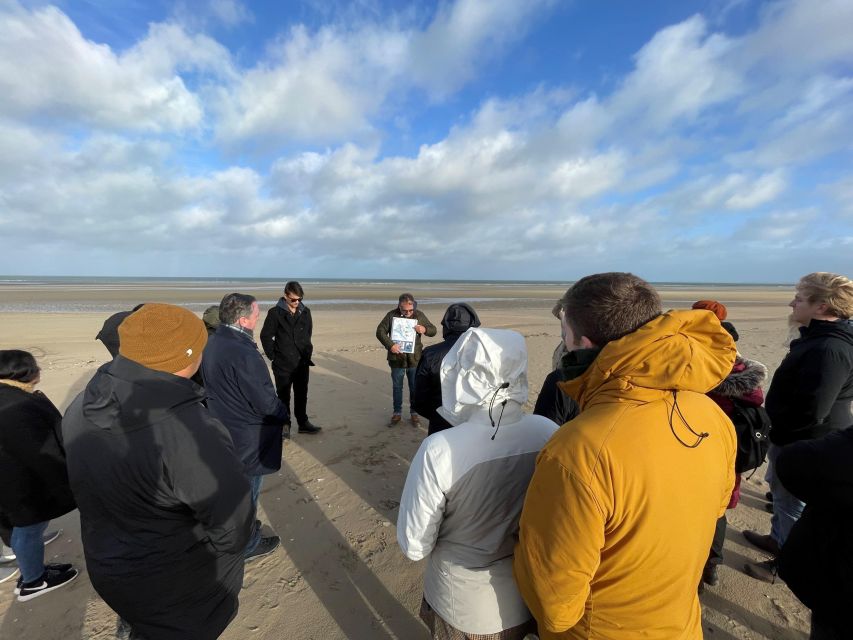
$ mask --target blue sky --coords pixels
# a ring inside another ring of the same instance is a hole
[[[850,273],[853,265],[853,72],[853,3],[845,0],[658,2],[460,1],[433,3],[296,1],[287,2],[94,0],[51,3],[0,1],[0,232],[0,273],[78,275],[459,278],[572,280],[602,270],[629,270],[655,281],[791,282],[811,270]]]

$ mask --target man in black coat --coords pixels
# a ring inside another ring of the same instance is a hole
[[[317,434],[322,428],[310,423],[307,413],[307,404],[309,373],[309,367],[313,365],[311,358],[313,352],[312,337],[313,325],[310,309],[303,304],[304,292],[299,282],[291,281],[286,283],[283,297],[268,312],[260,334],[260,339],[264,352],[271,362],[276,385],[276,393],[285,407],[290,408],[291,388],[294,396],[294,414],[298,424],[299,433]],[[284,438],[289,437],[291,426],[289,422],[284,425]]]
[[[424,348],[415,375],[414,396],[411,408],[419,415],[427,418],[429,422],[428,436],[453,426],[437,413],[437,408],[441,406],[442,401],[440,371],[442,360],[462,334],[470,328],[480,326],[480,321],[474,309],[466,303],[454,303],[448,307],[441,322],[443,337],[443,342]]]
[[[252,503],[257,505],[263,476],[277,472],[281,467],[283,425],[289,421],[288,409],[281,403],[274,390],[267,366],[254,341],[253,333],[258,323],[260,312],[255,298],[249,295],[233,293],[225,296],[220,305],[220,325],[206,346],[202,366],[208,407],[212,415],[223,423],[229,432],[250,484]],[[247,560],[273,552],[280,542],[279,536],[261,536],[259,522],[246,549]]]
[[[815,640],[840,640],[851,636],[849,610],[853,597],[853,542],[850,535],[853,530],[853,426],[844,430],[833,432],[823,438],[799,441],[783,448],[777,459],[775,472],[788,491],[807,504],[803,514],[792,528],[779,556],[779,573],[798,598],[812,610],[811,637]]]
[[[134,635],[161,640],[212,640],[219,636],[236,614],[245,561],[244,554],[255,520],[249,485],[226,428],[202,406],[203,390],[189,379],[199,366],[207,337],[204,325],[191,311],[171,305],[147,304],[120,324],[120,353],[113,361],[102,366],[68,409],[62,423],[70,483],[79,507],[84,550],[90,580],[98,593],[132,628]]]
[[[799,338],[791,343],[789,352],[775,372],[766,400],[766,408],[772,423],[768,456],[771,468],[769,479],[773,502],[773,514],[770,535],[763,535],[754,531],[744,531],[744,537],[753,544],[775,556],[784,544],[792,527],[802,513],[805,504],[790,492],[775,472],[776,459],[783,447],[801,441],[819,438],[833,431],[846,428],[853,420],[853,325],[850,320],[853,310],[853,281],[842,275],[820,272],[804,276],[797,285],[795,296],[791,303],[793,320],[802,325]],[[745,572],[758,579],[770,582],[774,576],[775,558],[766,562],[746,565]]]

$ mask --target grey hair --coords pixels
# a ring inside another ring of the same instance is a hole
[[[224,296],[219,306],[220,321],[222,324],[233,325],[237,324],[239,318],[244,317],[249,317],[252,312],[252,306],[256,301],[255,297],[247,294],[235,293],[231,293]]]

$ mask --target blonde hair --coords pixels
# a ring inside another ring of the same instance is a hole
[[[853,313],[853,281],[842,275],[826,272],[815,272],[801,278],[796,288],[807,299],[810,304],[827,303],[827,314],[843,319],[849,319]]]

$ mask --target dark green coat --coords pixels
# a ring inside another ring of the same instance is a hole
[[[391,368],[411,368],[416,367],[420,359],[423,348],[421,334],[416,335],[415,350],[413,354],[394,354],[390,350],[394,343],[390,338],[392,317],[406,317],[400,312],[398,306],[387,313],[377,327],[376,337],[388,351],[387,360]],[[413,317],[418,323],[426,328],[425,335],[431,337],[436,335],[437,330],[422,311],[416,309]]]

